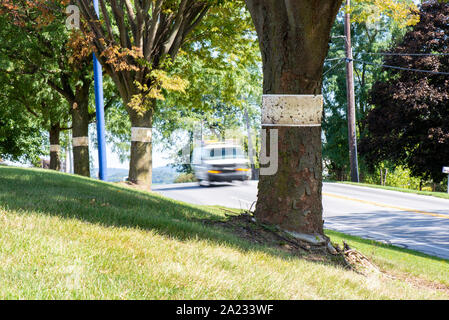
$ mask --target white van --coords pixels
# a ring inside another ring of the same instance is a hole
[[[240,146],[234,144],[220,143],[214,143],[198,147],[193,150],[192,159],[192,167],[196,177],[201,185],[210,185],[211,182],[220,182],[245,181],[251,179],[251,171],[247,157]]]

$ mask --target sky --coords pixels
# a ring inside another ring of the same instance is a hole
[[[108,168],[112,168],[129,169],[129,161],[121,163],[118,155],[112,151],[112,144],[107,144],[106,150],[107,166]],[[157,148],[153,148],[153,168],[162,167],[167,165],[171,162],[166,159],[164,153]],[[91,144],[91,150],[90,150],[94,163],[94,167],[98,169],[98,149]]]
[[[113,143],[106,143],[106,159],[108,168],[129,169],[129,161],[121,162],[118,154],[113,151]],[[90,144],[89,143],[90,149],[89,148],[90,154],[93,160],[93,164],[94,168],[99,168],[98,159],[98,149],[95,142],[97,138],[97,132],[95,123],[91,123],[89,128]],[[161,151],[158,147],[153,144],[153,168],[162,167],[167,165],[172,161],[165,159],[165,153]]]

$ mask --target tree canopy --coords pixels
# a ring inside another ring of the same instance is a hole
[[[449,4],[436,1],[429,1],[421,5],[420,22],[405,34],[404,39],[389,51],[395,54],[385,56],[383,64],[400,67],[405,69],[385,69],[384,77],[375,83],[371,95],[371,101],[374,106],[367,118],[366,123],[368,134],[361,142],[361,152],[373,166],[384,160],[389,160],[397,164],[402,164],[411,169],[413,175],[418,177],[431,178],[437,183],[445,177],[441,168],[448,165],[449,157],[449,126],[448,122],[449,110],[447,106],[449,95]],[[429,72],[420,72],[416,70],[425,70]]]

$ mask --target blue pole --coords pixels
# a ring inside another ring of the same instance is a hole
[[[102,69],[101,65],[98,60],[94,53],[93,62],[94,69],[95,91],[96,110],[97,128],[98,151],[99,161],[99,179],[105,181],[107,177],[106,147],[105,136],[104,104],[103,87],[103,80]],[[99,7],[98,0],[93,0],[96,13],[99,18]]]

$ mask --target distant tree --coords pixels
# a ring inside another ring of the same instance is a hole
[[[188,139],[177,146],[191,144],[202,134],[204,140],[224,140],[234,138],[241,139],[240,132],[246,129],[245,109],[248,109],[248,119],[250,127],[254,132],[258,131],[260,119],[261,81],[261,73],[257,63],[249,59],[238,59],[232,47],[225,48],[230,52],[215,58],[215,64],[206,63],[210,59],[191,53],[181,60],[180,70],[189,81],[190,85],[185,94],[173,94],[160,104],[159,113],[155,120],[155,125],[158,131],[157,141],[166,145],[168,149],[173,147],[173,133],[183,131],[188,133]],[[182,172],[191,173],[192,169],[179,151],[172,159],[176,167]],[[248,55],[259,56],[258,48],[254,48]],[[255,41],[246,39],[249,47],[254,46]],[[244,35],[236,33],[231,37],[235,39]]]
[[[362,60],[372,64],[355,63],[354,73],[357,130],[360,137],[364,135],[363,120],[370,109],[369,102],[369,93],[381,69],[378,65],[382,62],[382,56],[375,53],[387,50],[393,41],[401,40],[410,24],[415,24],[419,17],[415,13],[417,9],[412,0],[401,2],[389,1],[380,3],[367,0],[352,1],[351,22],[353,55],[355,59]],[[323,83],[324,107],[324,115],[322,127],[325,139],[323,143],[323,160],[330,179],[342,181],[348,179],[349,169],[347,116],[346,73],[344,61],[335,59],[345,57],[344,38],[344,21],[343,21],[345,10],[341,10],[333,26],[328,59],[325,63]],[[362,180],[367,176],[366,166],[363,157],[359,157],[360,176]],[[391,11],[386,7],[386,3],[397,4],[401,9]]]
[[[44,0],[24,1],[8,0],[0,2],[0,59],[9,63],[7,70],[0,70],[1,73],[7,71],[24,74],[29,78],[34,78],[34,82],[57,92],[65,101],[64,106],[71,117],[72,138],[82,138],[88,136],[88,126],[96,114],[89,109],[90,91],[92,83],[92,54],[89,50],[85,40],[80,32],[67,30],[65,22],[66,18],[66,6],[71,1],[63,0]],[[74,171],[78,175],[90,176],[89,163],[89,146],[83,143],[73,147]],[[26,87],[22,87],[23,91],[16,94],[26,97],[29,93]],[[54,144],[60,140],[56,136],[60,133],[55,129],[53,136]]]
[[[6,160],[17,161],[21,160],[28,161],[34,164],[38,163],[42,154],[42,146],[46,144],[46,137],[42,134],[41,123],[25,112],[17,112],[17,108],[19,103],[17,100],[10,100],[6,87],[2,86],[2,91],[0,94],[0,160]]]
[[[107,128],[111,134],[108,138],[112,141],[122,160],[130,159],[130,182],[148,185],[151,178],[151,150],[154,142],[167,142],[171,133],[179,129],[193,131],[193,123],[198,123],[213,114],[213,109],[218,103],[239,108],[250,90],[245,72],[247,66],[260,56],[251,20],[243,1],[219,0],[187,0],[183,1],[160,0],[137,2],[100,1],[103,31],[93,38],[94,48],[106,71],[113,76],[114,81],[121,94],[124,110],[114,110],[107,117]],[[153,127],[153,136],[150,142],[143,143],[136,141],[130,143],[131,127]],[[93,14],[92,1],[78,1],[84,15]],[[99,31],[96,19],[90,25],[92,30]],[[105,43],[97,43],[98,39],[104,39]],[[127,113],[129,120],[123,118]],[[113,27],[110,31],[108,25]],[[145,29],[143,33],[138,30]]]
[[[373,168],[382,161],[389,160],[398,165],[403,165],[409,168],[414,176],[432,179],[436,182],[440,182],[445,176],[442,172],[442,167],[449,165],[449,110],[448,106],[449,92],[449,76],[404,70],[386,69],[383,78],[375,83],[371,92],[371,101],[374,107],[369,113],[366,121],[367,135],[361,142],[360,150]],[[449,73],[449,4],[438,1],[428,1],[422,4],[420,14],[420,22],[407,33],[402,41],[389,51],[402,55],[385,56],[384,64],[406,68],[422,69],[437,72]],[[442,53],[445,55],[421,56],[411,56],[407,53]]]
[[[157,105],[156,100],[164,98],[165,91],[184,91],[187,85],[186,81],[177,76],[168,74],[167,71],[187,41],[192,32],[201,22],[211,7],[223,1],[215,0],[175,0],[111,1],[99,0],[101,15],[101,21],[97,17],[91,0],[76,0],[81,12],[88,24],[89,28],[85,34],[91,38],[92,48],[106,71],[112,78],[126,108],[132,127],[150,130],[153,125],[153,119]],[[131,143],[129,180],[134,183],[142,185],[149,189],[151,185],[152,143],[151,137],[147,135],[146,139],[137,139]]]
[[[0,108],[2,109],[6,128],[8,128],[7,123],[14,123],[17,132],[28,132],[29,137],[22,137],[26,141],[32,141],[36,134],[41,135],[45,130],[48,134],[48,143],[41,144],[36,152],[36,149],[22,148],[14,148],[15,144],[8,144],[10,148],[4,148],[3,152],[11,157],[16,159],[22,156],[35,163],[36,153],[40,154],[47,154],[48,144],[54,148],[50,147],[50,169],[59,171],[61,169],[60,152],[60,135],[63,130],[68,130],[69,114],[67,105],[57,92],[45,85],[45,80],[38,80],[32,75],[20,72],[15,68],[10,71],[4,69],[0,74],[0,84],[2,88],[0,103]],[[29,132],[30,123],[37,133]],[[15,133],[11,135],[20,141],[17,136],[19,134]],[[10,137],[4,136],[3,138],[10,142]],[[0,135],[9,134],[8,131],[0,133]],[[17,150],[21,150],[20,154]]]

